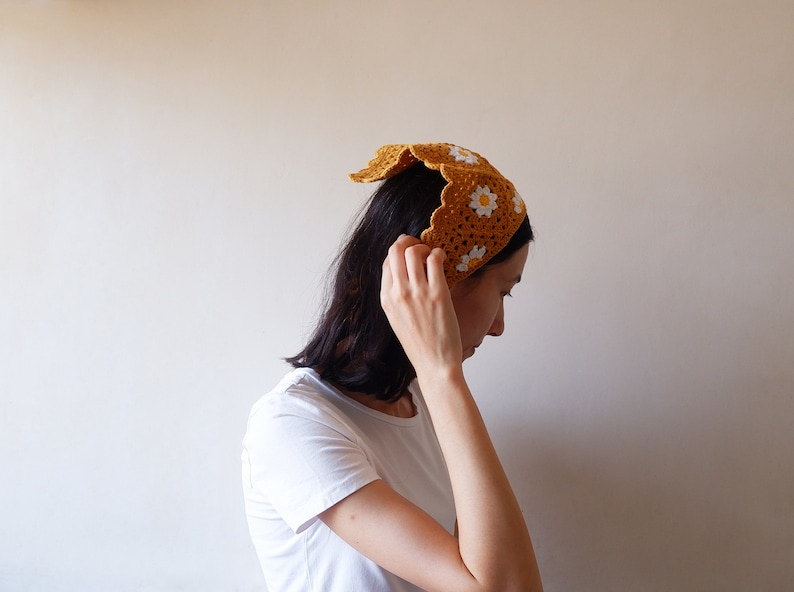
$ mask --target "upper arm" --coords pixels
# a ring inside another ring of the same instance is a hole
[[[342,422],[327,414],[321,421],[312,416],[313,410],[303,410],[294,400],[289,408],[264,409],[251,419],[244,443],[250,466],[250,483],[273,507],[294,532],[299,533],[309,526],[321,512],[377,478],[377,473],[353,435]]]
[[[319,518],[340,537],[358,551],[385,569],[428,591],[453,590],[457,591],[474,590],[477,583],[461,559],[457,539],[428,514],[392,489],[380,479],[363,487],[320,514]]]

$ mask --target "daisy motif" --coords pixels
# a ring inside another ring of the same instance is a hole
[[[475,245],[473,249],[467,254],[461,257],[461,262],[456,266],[456,270],[460,272],[467,272],[469,269],[469,264],[473,263],[477,260],[482,259],[486,252],[486,248]]]
[[[449,155],[454,157],[457,162],[463,162],[474,165],[479,164],[477,157],[470,151],[466,149],[462,148],[458,146],[452,146],[450,149]]]
[[[517,214],[523,213],[524,209],[524,204],[523,200],[517,192],[512,199],[514,205],[514,209]]]
[[[470,200],[469,207],[475,210],[478,216],[485,216],[490,217],[492,213],[498,207],[496,200],[498,196],[492,192],[488,186],[480,186],[478,185],[475,191],[470,196]]]

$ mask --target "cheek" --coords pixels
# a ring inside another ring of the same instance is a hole
[[[466,298],[453,299],[453,301],[463,346],[466,348],[472,345],[473,336],[476,332],[476,320],[477,316],[475,307],[473,307],[470,299]]]
[[[488,299],[481,298],[479,299],[470,299],[462,306],[458,315],[458,320],[461,334],[461,338],[465,347],[479,344],[490,329],[499,310],[499,306],[498,302],[495,303]]]
[[[464,349],[478,345],[489,331],[499,311],[501,299],[501,292],[488,284],[479,284],[472,289],[456,291],[453,287],[452,299],[458,321]]]

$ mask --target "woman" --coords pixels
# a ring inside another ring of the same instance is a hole
[[[306,348],[289,360],[295,369],[253,407],[244,441],[243,476],[248,523],[269,591],[538,591],[542,589],[532,544],[520,510],[463,375],[462,361],[473,354],[486,335],[499,336],[504,330],[503,301],[520,278],[533,236],[523,202],[511,184],[479,154],[451,144],[384,145],[364,170],[350,176],[356,182],[382,181],[337,261],[337,271],[327,308]]]

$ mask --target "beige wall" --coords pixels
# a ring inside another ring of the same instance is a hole
[[[262,583],[242,514],[238,460],[247,409],[286,369],[279,357],[294,352],[311,326],[326,265],[367,189],[351,185],[344,175],[364,165],[379,144],[446,139],[481,151],[516,183],[526,200],[539,236],[523,282],[508,305],[507,331],[466,366],[535,538],[547,591],[788,592],[794,584],[794,171],[794,3],[785,1],[665,1],[334,2],[75,0],[0,4],[0,590],[260,591]]]

